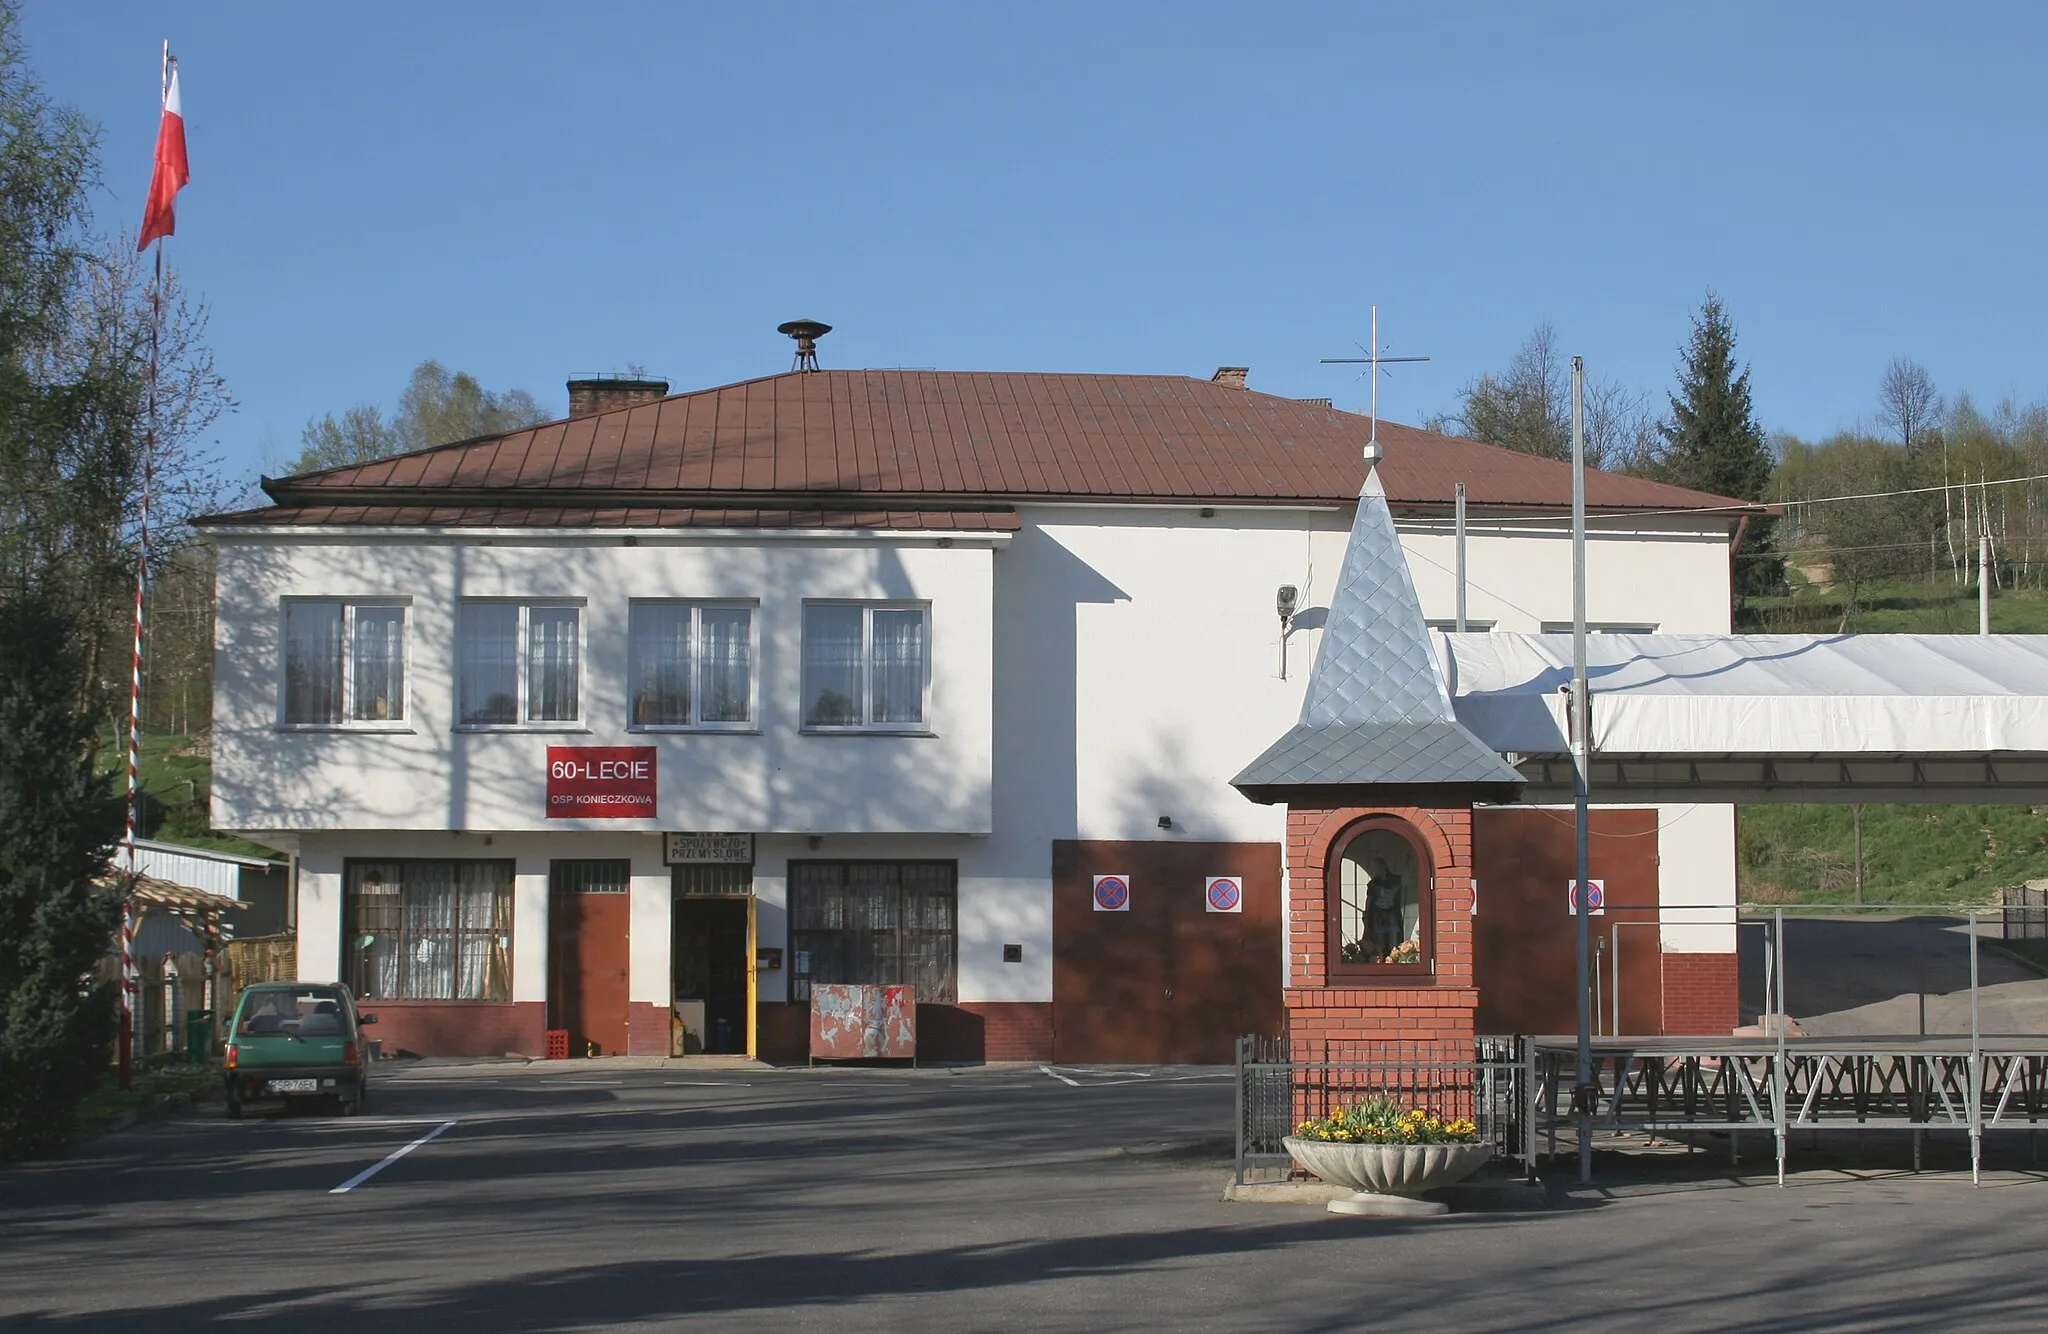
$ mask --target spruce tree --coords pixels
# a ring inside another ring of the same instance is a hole
[[[116,1021],[116,987],[93,979],[94,969],[107,955],[119,919],[119,897],[98,885],[121,827],[122,805],[95,764],[96,727],[92,715],[77,706],[86,671],[80,620],[57,594],[36,591],[0,600],[0,1159],[43,1151],[63,1143],[72,1108],[106,1073]]]
[[[1670,397],[1671,419],[1663,428],[1665,446],[1658,471],[1666,481],[1696,490],[1747,501],[1763,500],[1774,465],[1764,434],[1754,418],[1748,367],[1738,367],[1734,356],[1736,333],[1718,296],[1710,291],[1694,318],[1691,338],[1683,351],[1677,392]],[[1768,592],[1783,581],[1783,560],[1772,551],[1768,521],[1752,522],[1733,579],[1738,596]]]

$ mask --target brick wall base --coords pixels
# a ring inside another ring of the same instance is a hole
[[[671,1052],[671,1012],[669,1007],[658,1003],[640,1002],[628,1002],[628,1037],[627,1054],[665,1056]]]
[[[404,1054],[419,1056],[500,1056],[510,1053],[534,1057],[544,1056],[545,1005],[541,1002],[510,1002],[504,1003],[373,999],[359,1002],[361,1012],[377,1015],[377,1023],[366,1030],[367,1037],[380,1043],[380,1051],[386,1058]]]
[[[1053,1054],[1053,1006],[1049,1003],[1017,1002],[976,1002],[960,1004],[957,1009],[978,1018],[982,1025],[982,1048],[979,1056],[967,1058],[989,1061],[1050,1061]]]
[[[1664,1030],[1667,1034],[1726,1036],[1740,1023],[1738,954],[1732,953],[1665,953],[1662,957],[1663,1012]]]

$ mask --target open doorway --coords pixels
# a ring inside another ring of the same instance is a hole
[[[748,1054],[751,1047],[752,897],[700,897],[679,895],[674,901],[673,978],[678,1054]]]

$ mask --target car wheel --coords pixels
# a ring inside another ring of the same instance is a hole
[[[359,1115],[362,1109],[362,1098],[360,1092],[353,1095],[343,1097],[340,1101],[340,1111],[342,1116],[351,1117]]]
[[[243,1109],[241,1101],[231,1093],[226,1099],[226,1114],[229,1119],[242,1119]]]

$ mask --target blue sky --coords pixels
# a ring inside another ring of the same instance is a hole
[[[213,306],[212,341],[241,409],[219,427],[219,451],[234,474],[289,457],[308,418],[364,400],[392,404],[412,365],[428,356],[561,409],[566,376],[641,363],[682,390],[787,369],[790,348],[772,326],[801,315],[838,326],[820,348],[825,365],[1186,373],[1249,364],[1254,389],[1362,404],[1367,386],[1323,356],[1355,354],[1376,301],[1391,350],[1434,357],[1384,382],[1382,412],[1417,422],[1548,320],[1593,373],[1662,394],[1693,308],[1712,285],[1734,316],[1766,428],[1818,436],[1865,416],[1888,358],[1919,358],[1946,390],[2045,398],[2041,62],[2048,5],[1720,5],[1696,16],[1667,5],[819,4],[159,4],[27,0],[29,57],[52,95],[94,117],[105,133],[101,225],[136,227],[155,133],[158,42],[180,54],[192,169],[169,259]]]

